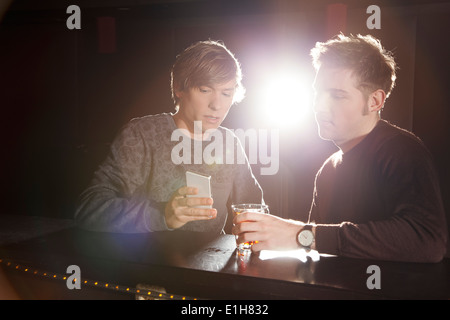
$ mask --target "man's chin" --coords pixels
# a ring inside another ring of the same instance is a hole
[[[196,121],[195,127],[194,129],[196,134],[199,134],[200,132],[204,135],[206,133],[214,131],[219,127],[220,123],[215,124],[200,122],[199,120],[197,123]]]
[[[331,141],[333,140],[331,135],[327,132],[325,130],[321,130],[319,129],[318,133],[319,137],[323,140]]]
[[[203,123],[203,128],[202,126],[203,132],[204,133],[209,130],[212,131],[210,130],[215,130],[219,127],[221,123],[217,122],[219,123],[213,124],[207,123]]]

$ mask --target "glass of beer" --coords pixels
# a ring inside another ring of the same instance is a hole
[[[267,214],[269,213],[269,209],[268,205],[262,204],[235,204],[237,205],[232,205],[231,207],[235,215],[237,215],[246,212],[253,212]],[[237,248],[239,252],[244,252],[247,250],[251,250],[251,246],[255,243],[257,243],[257,241],[248,241],[250,242],[241,243],[237,243]],[[237,237],[236,235],[236,239],[237,241]]]

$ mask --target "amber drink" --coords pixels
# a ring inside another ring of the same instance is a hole
[[[253,212],[267,214],[269,213],[269,209],[268,205],[262,204],[235,204],[237,205],[232,205],[231,207],[235,215],[237,215],[246,212]],[[247,250],[251,250],[251,246],[256,243],[258,242],[256,241],[248,241],[250,242],[241,243],[237,243],[237,248],[239,252],[243,252]],[[236,239],[237,241],[237,237],[236,235]],[[244,223],[246,222],[241,222]]]

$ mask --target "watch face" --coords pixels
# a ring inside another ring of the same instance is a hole
[[[298,240],[301,245],[307,247],[311,246],[313,242],[314,238],[312,231],[308,230],[303,230],[299,233],[298,238]]]

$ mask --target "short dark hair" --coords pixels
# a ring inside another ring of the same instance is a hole
[[[384,49],[379,40],[370,35],[345,36],[342,33],[326,42],[317,42],[315,47],[311,51],[311,55],[313,59],[313,65],[317,71],[321,66],[340,67],[351,69],[359,82],[358,88],[364,93],[369,94],[378,89],[382,89],[386,94],[386,98],[390,95],[395,85],[397,66],[392,53]]]
[[[171,85],[172,97],[176,105],[178,105],[178,99],[175,93],[188,89],[205,85],[222,84],[235,79],[236,81],[236,88],[233,102],[240,102],[244,97],[245,90],[242,84],[242,73],[240,65],[238,61],[231,52],[227,49],[223,43],[216,41],[209,40],[207,41],[200,41],[190,46],[178,55],[171,71]]]

